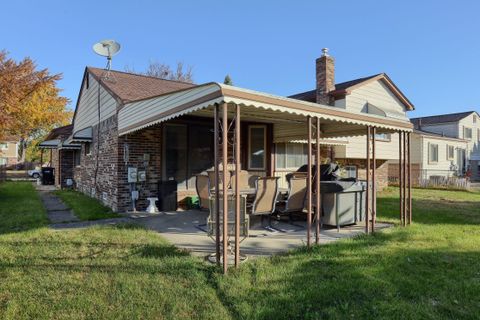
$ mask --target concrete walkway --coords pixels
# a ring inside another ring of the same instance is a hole
[[[77,222],[79,220],[67,206],[63,203],[61,199],[52,192],[56,190],[54,186],[49,186],[39,185],[41,186],[36,185],[36,188],[45,207],[47,211],[47,215],[49,220],[53,223]]]

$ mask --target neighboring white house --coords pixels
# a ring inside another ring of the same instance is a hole
[[[386,118],[395,118],[401,120],[408,119],[407,112],[414,110],[414,106],[385,73],[335,84],[334,75],[334,59],[325,53],[316,62],[316,89],[290,96],[292,98],[311,102],[324,103],[343,110],[358,114],[369,114],[379,119]],[[348,171],[348,176],[364,178],[366,151],[366,131],[364,135],[354,136],[343,138],[343,142],[333,143],[333,149],[330,155]],[[377,180],[380,187],[388,184],[388,162],[399,158],[399,135],[395,134],[378,132],[376,136]],[[292,147],[286,156],[301,160],[299,156],[295,155],[295,150],[302,152],[306,158],[306,151],[301,149]]]
[[[455,152],[455,164],[458,168],[461,174],[471,172],[471,178],[478,181],[480,177],[480,115],[475,111],[469,111],[467,112],[432,116],[410,119],[414,124],[416,129],[428,133],[434,133],[445,138],[453,138],[460,143],[465,145],[462,147],[458,146]],[[428,163],[423,162],[422,164],[428,167]]]

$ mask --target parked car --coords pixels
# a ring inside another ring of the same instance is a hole
[[[39,169],[32,169],[34,170],[29,170],[27,171],[28,175],[29,176],[36,179],[41,177],[41,170]]]

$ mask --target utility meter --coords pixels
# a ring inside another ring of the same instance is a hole
[[[128,170],[128,181],[129,183],[133,183],[137,182],[138,178],[138,172],[137,168],[131,167],[129,167]]]
[[[141,182],[145,182],[146,180],[146,171],[142,170],[143,171],[138,171],[138,181]]]

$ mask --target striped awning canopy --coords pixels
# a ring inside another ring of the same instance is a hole
[[[412,131],[413,127],[406,116],[387,116],[350,112],[340,108],[303,101],[230,86],[217,83],[208,83],[203,85],[174,92],[143,100],[125,104],[119,111],[118,116],[119,134],[124,135],[187,114],[205,117],[213,117],[214,106],[223,102],[241,106],[241,117],[243,121],[252,121],[270,123],[274,123],[276,132],[275,137],[276,141],[285,141],[304,140],[307,134],[305,122],[307,116],[318,117],[322,120],[322,138],[338,138],[365,134],[365,126],[377,127],[377,133],[385,133],[399,131]],[[229,117],[234,117],[234,108],[229,108]]]

